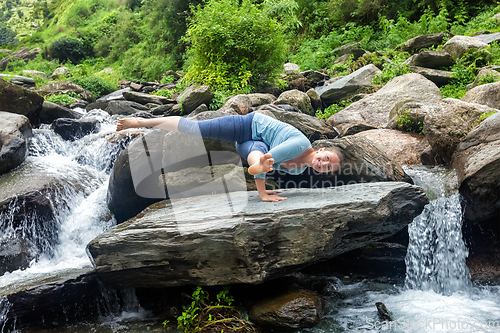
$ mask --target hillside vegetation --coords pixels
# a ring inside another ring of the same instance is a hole
[[[66,64],[75,76],[89,77],[107,67],[112,67],[115,73],[101,78],[116,83],[119,79],[159,81],[168,82],[173,77],[163,75],[167,70],[183,71],[187,80],[205,83],[226,95],[237,92],[251,92],[268,83],[281,84],[279,74],[285,61],[297,63],[302,70],[326,70],[332,76],[346,74],[368,63],[380,66],[382,57],[392,59],[393,63],[384,70],[385,81],[405,71],[399,66],[409,55],[395,50],[408,39],[419,35],[447,31],[457,35],[472,35],[479,31],[500,32],[500,21],[493,17],[500,9],[496,0],[480,0],[472,2],[463,0],[318,0],[314,1],[298,0],[189,0],[7,0],[0,9],[0,42],[7,48],[14,49],[40,47],[43,51],[37,59],[26,64],[22,61],[12,61],[7,68],[8,73],[20,74],[23,69],[41,70],[48,75],[60,64]],[[494,42],[485,53],[475,55],[454,65],[455,80],[452,86],[442,88],[448,96],[459,95],[461,90],[474,79],[478,68],[486,64],[500,64],[500,50]],[[351,41],[359,41],[362,49],[376,53],[357,61],[334,65],[337,56],[332,50]]]

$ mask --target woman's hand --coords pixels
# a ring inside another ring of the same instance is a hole
[[[288,199],[286,197],[282,197],[275,194],[282,193],[282,191],[266,190],[264,194],[260,195],[261,201],[268,202],[276,202],[284,200]]]

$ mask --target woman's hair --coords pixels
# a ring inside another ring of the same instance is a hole
[[[339,149],[335,147],[331,147],[331,146],[329,147],[322,147],[327,151],[333,152],[337,155],[339,159],[339,168],[343,165],[344,159],[343,155]]]

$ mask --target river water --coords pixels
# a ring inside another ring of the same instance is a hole
[[[431,201],[424,211],[409,227],[410,242],[406,258],[407,272],[404,284],[396,285],[364,281],[352,284],[345,284],[335,277],[320,277],[328,282],[330,291],[325,297],[327,307],[325,316],[315,328],[301,330],[302,333],[358,332],[377,331],[400,332],[500,332],[500,286],[475,286],[470,280],[470,276],[465,262],[468,252],[462,240],[462,216],[456,176],[451,172],[442,168],[406,167],[405,171],[412,177],[417,185],[423,187]],[[39,166],[65,180],[65,184],[52,205],[58,208],[54,223],[57,227],[56,240],[50,244],[40,247],[40,257],[27,268],[0,276],[0,331],[4,332],[2,323],[12,305],[1,296],[39,284],[63,281],[92,271],[92,265],[85,251],[86,246],[89,241],[116,223],[106,207],[106,196],[109,176],[114,161],[122,148],[119,144],[107,142],[106,136],[114,132],[116,121],[108,117],[102,117],[100,131],[73,142],[65,141],[47,127],[35,130],[27,162]],[[126,303],[119,306],[110,305],[97,323],[83,323],[53,330],[23,330],[23,332],[162,332],[161,318],[156,318],[139,306],[133,289],[124,292]],[[394,322],[381,322],[377,317],[376,302],[383,302],[392,314]],[[6,226],[0,236],[5,237],[20,230]],[[28,233],[33,224],[28,216],[22,227],[27,229],[21,232]],[[74,182],[84,184],[84,190],[75,191]],[[102,298],[109,299],[104,289]]]

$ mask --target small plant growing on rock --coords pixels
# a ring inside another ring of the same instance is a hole
[[[422,122],[415,119],[413,119],[412,114],[411,116],[407,109],[400,116],[396,117],[395,121],[398,125],[399,126],[397,127],[406,132],[413,132],[418,134],[423,135],[423,126]],[[415,118],[417,118],[416,116],[415,114]]]
[[[51,96],[45,98],[46,101],[54,103],[61,103],[69,105],[70,105],[76,102],[73,98],[81,98],[81,96],[80,95],[73,92],[69,92],[68,94],[61,94],[55,95],[57,94],[49,95]]]
[[[191,296],[183,295],[192,300],[191,305],[183,307],[183,312],[177,319],[178,324],[177,328],[183,330],[183,332],[202,331],[220,332],[227,331],[254,331],[253,327],[248,321],[241,319],[241,315],[233,305],[234,299],[230,294],[227,287],[220,291],[216,296],[216,301],[210,302],[209,293],[203,290],[199,285]]]
[[[490,116],[496,113],[496,111],[492,111],[490,112],[486,112],[481,114],[478,119],[471,124],[471,130],[477,126],[484,120]]]
[[[326,120],[338,112],[341,111],[354,102],[351,101],[353,100],[342,100],[337,104],[333,104],[327,107],[324,111],[318,110],[316,112],[315,116],[320,119]]]

